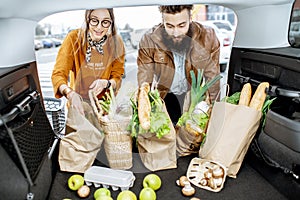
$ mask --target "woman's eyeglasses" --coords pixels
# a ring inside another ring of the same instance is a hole
[[[94,27],[98,26],[99,22],[103,28],[109,28],[112,23],[110,20],[105,20],[107,19],[100,21],[96,18],[92,18],[90,19],[89,20],[89,24],[92,26],[96,26]]]

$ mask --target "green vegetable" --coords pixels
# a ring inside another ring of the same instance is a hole
[[[105,94],[99,102],[101,106],[101,109],[107,114],[108,114],[111,119],[113,118],[116,112],[118,106],[117,105],[115,94],[112,87],[110,87],[109,90],[110,91],[105,93]]]
[[[227,101],[225,102],[233,104],[237,105],[239,101],[241,92],[235,92],[235,93],[228,97],[226,96],[221,100],[223,101]]]
[[[128,126],[128,130],[131,132],[131,136],[137,138],[138,134],[142,134],[147,132],[156,133],[156,138],[160,138],[169,133],[171,129],[170,128],[169,126],[170,120],[167,114],[162,110],[163,108],[163,103],[160,97],[159,93],[157,89],[153,89],[155,90],[151,90],[148,94],[151,106],[150,121],[150,131],[142,129],[139,125],[138,112],[138,106],[136,101],[132,98],[130,99],[133,110],[133,116]]]
[[[191,101],[190,106],[187,112],[184,112],[177,122],[177,126],[184,126],[186,122],[190,117],[191,119],[191,114],[195,108],[196,105],[200,102],[204,100],[205,100],[207,90],[219,80],[223,77],[220,75],[215,76],[215,77],[205,84],[203,80],[203,70],[198,69],[197,80],[193,70],[190,71],[192,83],[191,84],[191,89],[190,93]]]
[[[269,110],[271,105],[274,101],[276,98],[277,97],[275,97],[271,99],[270,100],[270,96],[268,94],[262,108],[262,116],[261,121],[262,129],[265,125],[266,115],[268,111]]]
[[[201,113],[199,114],[194,114],[193,118],[194,122],[196,122],[199,127],[203,130],[205,130],[207,124],[209,120],[209,116],[207,114]]]

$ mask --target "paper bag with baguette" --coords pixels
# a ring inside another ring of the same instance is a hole
[[[135,96],[131,100],[132,105],[133,109],[133,115],[129,127],[132,137],[136,138],[138,151],[141,159],[145,167],[150,170],[154,171],[173,168],[177,168],[176,153],[176,137],[175,130],[168,114],[164,103],[160,97],[158,90],[153,87],[150,88],[150,84],[145,82],[140,86],[138,91]]]
[[[260,124],[262,114],[261,110],[267,96],[266,92],[270,83],[264,82],[259,84],[253,96],[251,86],[249,83],[245,84],[241,92],[237,93],[239,95],[233,95],[233,99],[228,98],[225,102],[215,102],[213,106],[210,120],[208,125],[206,139],[199,151],[199,157],[205,159],[209,159],[223,164],[227,169],[227,175],[231,177],[235,178],[242,164],[244,157],[255,134]]]

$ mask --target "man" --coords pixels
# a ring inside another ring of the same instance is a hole
[[[164,100],[169,114],[173,123],[176,124],[178,119],[182,113],[182,107],[185,95],[190,88],[191,80],[190,71],[193,70],[197,75],[197,69],[203,69],[205,80],[208,81],[220,73],[219,62],[220,44],[213,29],[211,28],[206,28],[199,23],[192,21],[191,11],[194,7],[191,5],[175,5],[173,6],[160,6],[159,9],[162,14],[162,23],[154,27],[146,33],[142,38],[139,45],[137,64],[138,64],[138,84],[140,85],[144,82],[152,83],[153,80],[158,81],[158,88],[160,95]],[[214,101],[220,89],[219,81],[209,89],[209,95],[212,101]]]

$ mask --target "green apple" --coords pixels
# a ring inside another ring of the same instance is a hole
[[[75,190],[74,191],[79,189],[80,187],[84,185],[84,180],[83,176],[78,174],[75,174],[71,176],[68,180],[68,186],[71,190]]]
[[[114,199],[110,196],[98,196],[97,199],[94,200],[112,200]]]
[[[101,196],[109,196],[110,198],[111,194],[111,193],[109,189],[105,188],[101,188],[97,189],[94,193],[94,198],[96,199]]]
[[[117,200],[137,200],[137,196],[132,191],[128,190],[123,190],[125,191],[120,192],[117,197]]]
[[[156,200],[156,195],[155,191],[151,188],[150,187],[146,187],[142,189],[139,195],[139,200]]]
[[[143,186],[144,188],[149,187],[153,189],[154,191],[159,189],[160,188],[162,183],[161,184],[161,180],[159,176],[155,174],[149,174],[145,176],[143,180]]]

